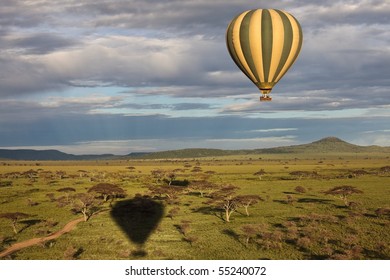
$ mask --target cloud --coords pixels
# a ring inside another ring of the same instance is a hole
[[[135,87],[156,86],[194,86],[209,79],[207,72],[219,68],[220,60],[207,56],[216,57],[221,51],[214,41],[210,41],[198,36],[184,39],[178,38],[165,39],[125,36],[111,36],[86,39],[76,47],[67,49],[53,49],[47,54],[48,47],[40,48],[36,45],[33,53],[15,55],[9,54],[3,54],[0,58],[4,67],[0,70],[5,82],[0,85],[1,95],[7,95],[30,92],[34,93],[67,87],[78,86],[98,87],[102,85],[109,86]]]
[[[295,131],[298,129],[296,128],[270,128],[268,129],[260,129],[250,131],[252,132],[260,132],[265,133],[280,132],[291,131]]]
[[[43,32],[39,33],[19,33],[15,34],[11,33],[7,33],[0,37],[0,41],[2,45],[2,47],[15,52],[15,54],[24,55],[42,55],[53,52],[57,50],[61,50],[68,49],[72,47],[77,46],[78,40],[74,38],[69,38],[65,37],[60,34],[51,33],[47,32]]]
[[[0,131],[7,134],[0,143],[37,144],[79,143],[87,141],[107,141],[135,139],[170,139],[174,137],[182,139],[236,139],[238,132],[244,140],[259,136],[282,137],[287,133],[297,137],[296,142],[339,133],[348,136],[343,125],[359,123],[367,115],[372,130],[384,130],[383,120],[388,117],[390,74],[390,26],[388,19],[390,3],[384,0],[264,1],[184,0],[78,1],[42,0],[38,1],[4,0],[0,12]],[[224,35],[229,22],[237,13],[254,8],[277,8],[291,12],[301,23],[304,34],[303,48],[297,61],[285,76],[273,89],[273,101],[269,103],[258,102],[258,89],[243,75],[230,58],[226,49]],[[377,141],[373,134],[365,133],[367,143]],[[338,120],[336,127],[344,131],[337,132],[329,119]],[[276,129],[290,127],[298,130],[280,131]],[[350,135],[361,137],[355,130]],[[152,128],[152,132],[142,127]]]
[[[388,15],[390,11],[390,6],[387,1],[377,0],[352,0],[348,1],[338,0],[326,0],[324,1],[298,1],[294,1],[294,4],[290,3],[291,6],[300,17],[305,24],[310,25],[321,26],[331,24],[343,24],[347,23],[361,25],[363,18],[365,23],[372,24],[388,24]]]
[[[213,1],[189,1],[148,1],[58,1],[20,2],[7,1],[7,8],[3,14],[5,18],[15,17],[28,7],[28,12],[23,15],[31,19],[31,28],[21,25],[14,31],[9,31],[0,39],[7,50],[0,55],[4,69],[1,73],[5,82],[1,83],[0,95],[7,95],[61,91],[74,87],[99,87],[118,86],[131,88],[132,92],[145,92],[144,87],[167,88],[162,94],[189,97],[212,96],[222,97],[257,90],[248,79],[241,73],[228,56],[224,40],[224,35],[227,24],[234,14],[247,9],[258,7],[258,1]],[[386,73],[390,73],[389,22],[383,20],[390,5],[383,1],[360,1],[345,2],[341,1],[323,1],[314,4],[306,1],[278,1],[273,4],[277,8],[285,8],[298,16],[304,30],[304,45],[298,61],[276,87],[275,91],[291,96],[301,97],[308,92],[326,91],[331,94],[349,98],[353,101],[359,101],[373,87],[390,85]],[[42,27],[46,24],[58,28],[57,33],[42,32]],[[383,98],[369,99],[373,105],[382,104]],[[350,19],[354,14],[359,14],[359,21]],[[352,95],[347,90],[354,90]]]

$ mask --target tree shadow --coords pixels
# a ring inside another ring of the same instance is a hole
[[[44,220],[38,219],[32,219],[30,220],[19,221],[18,224],[23,224],[24,226],[17,232],[19,233],[23,232],[25,230],[30,227],[40,223]]]
[[[230,237],[239,243],[243,246],[245,247],[245,245],[240,239],[240,235],[233,230],[231,229],[225,229],[221,232],[224,234]]]
[[[282,204],[287,204],[285,205],[290,204],[285,200],[275,200],[277,199],[273,200],[273,202],[276,202]]]
[[[287,191],[282,193],[286,194],[295,195],[299,193]]]
[[[296,201],[299,203],[313,203],[328,204],[334,201],[327,199],[310,198],[301,198]]]
[[[147,196],[137,196],[134,198],[117,202],[112,208],[110,212],[111,216],[118,225],[126,234],[130,241],[131,241],[139,247],[134,256],[143,256],[147,254],[142,249],[145,243],[153,232],[155,231],[163,216],[164,210],[163,204],[154,200]]]
[[[12,237],[6,236],[8,237],[2,237],[0,236],[1,240],[0,238],[0,251],[4,250],[6,248],[12,244],[12,243],[16,241],[16,239]]]
[[[190,183],[191,182],[186,179],[182,180],[174,180],[171,182],[171,186],[184,187],[188,187]]]
[[[75,259],[79,259],[81,254],[85,251],[84,250],[81,246],[75,253],[74,256]]]
[[[225,221],[222,213],[221,209],[217,208],[218,207],[208,206],[203,206],[192,210],[193,213],[201,213],[207,215],[213,215],[222,220],[223,221]]]

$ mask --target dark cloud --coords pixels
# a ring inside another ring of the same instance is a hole
[[[19,50],[22,54],[42,55],[53,52],[59,50],[65,51],[68,48],[79,44],[75,38],[67,38],[57,34],[51,33],[34,33],[32,34],[28,34],[12,35],[0,38],[2,47],[10,50],[15,49]]]
[[[173,104],[173,110],[179,110],[177,111],[186,110],[202,110],[211,109],[212,107],[213,106],[209,104],[197,103],[181,103],[177,104]]]
[[[14,141],[25,144],[29,141],[47,143],[121,139],[127,139],[139,134],[141,138],[170,136],[183,137],[236,138],[228,129],[228,122],[234,127],[246,126],[248,130],[256,129],[254,123],[267,123],[258,115],[291,112],[302,112],[324,114],[348,112],[352,110],[383,110],[389,106],[390,40],[390,3],[385,0],[324,0],[318,1],[300,0],[296,1],[186,0],[77,1],[43,0],[39,1],[3,0],[0,12],[0,128],[10,133],[2,139],[8,143]],[[277,8],[291,12],[302,24],[304,39],[303,47],[298,60],[273,90],[274,102],[265,104],[258,102],[258,90],[240,71],[232,61],[226,49],[224,35],[229,22],[237,13],[254,8]],[[299,131],[289,131],[297,141],[304,140],[302,135],[325,135],[336,131],[329,121],[322,120],[298,122],[302,117],[291,120],[298,123]],[[190,110],[201,110],[203,116],[214,116],[220,114],[220,118],[200,119],[181,119],[173,117]],[[170,119],[159,116],[139,118],[109,114],[136,114],[140,111],[169,114]],[[66,99],[70,92],[81,88],[90,90],[90,98]],[[296,127],[286,119],[271,122],[269,127]],[[351,125],[353,120],[344,118],[336,128],[345,130],[341,124]],[[376,123],[372,120],[371,125],[383,130],[382,118]],[[135,124],[155,130],[155,134],[145,132]],[[145,102],[145,98],[157,96],[161,99],[155,102]],[[101,91],[107,92],[115,90],[110,96],[94,94]],[[76,131],[80,135],[69,138],[67,131]],[[240,114],[258,118],[253,122],[248,118],[239,118]],[[173,125],[179,126],[177,131],[167,133]],[[368,132],[364,139],[374,139]],[[25,125],[18,130],[17,122]],[[99,125],[105,125],[99,135]],[[84,133],[81,124],[87,128]],[[316,129],[323,125],[322,131]],[[357,132],[350,133],[357,137]]]
[[[43,9],[39,9],[40,4],[36,4],[41,1],[32,2],[28,3],[27,1],[19,0],[3,0],[1,4],[0,15],[0,25],[2,28],[17,27],[28,28],[36,26],[46,21],[42,13]]]
[[[115,107],[117,108],[134,109],[140,110],[145,109],[150,110],[169,109],[174,111],[191,110],[207,110],[212,108],[212,105],[208,104],[200,103],[186,103],[164,104],[150,104],[130,103],[126,103]]]
[[[207,139],[215,141],[249,139],[259,139],[265,137],[287,137],[298,142],[304,142],[313,141],[326,136],[335,135],[349,141],[355,142],[359,139],[362,143],[366,137],[370,137],[373,126],[380,130],[388,130],[388,121],[386,117],[346,118],[319,119],[315,118],[306,119],[280,118],[247,118],[239,116],[178,118],[155,115],[148,116],[94,115],[86,115],[72,114],[65,116],[54,116],[37,120],[20,120],[16,123],[0,123],[0,128],[3,134],[0,140],[0,146],[47,145],[72,145],[80,142],[95,141],[162,139],[178,142],[190,139],[201,142]],[[157,149],[165,149],[163,145]],[[266,146],[273,146],[271,142]]]

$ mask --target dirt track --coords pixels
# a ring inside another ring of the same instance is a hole
[[[60,230],[48,236],[44,237],[30,239],[22,242],[16,243],[0,253],[0,258],[6,257],[7,256],[15,252],[24,248],[49,241],[55,239],[68,232],[69,232],[74,229],[77,224],[85,220],[81,217],[68,223]]]

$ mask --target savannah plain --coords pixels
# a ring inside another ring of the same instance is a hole
[[[118,259],[177,259],[182,260],[205,259],[271,259],[275,260],[318,259],[390,259],[390,153],[376,153],[320,152],[316,153],[254,154],[191,158],[129,159],[82,161],[0,161],[0,253],[3,259],[43,260],[62,259],[113,260]],[[31,239],[42,240],[36,244],[8,253],[4,253],[17,244]],[[53,236],[60,231],[70,222],[77,220],[70,230]]]

